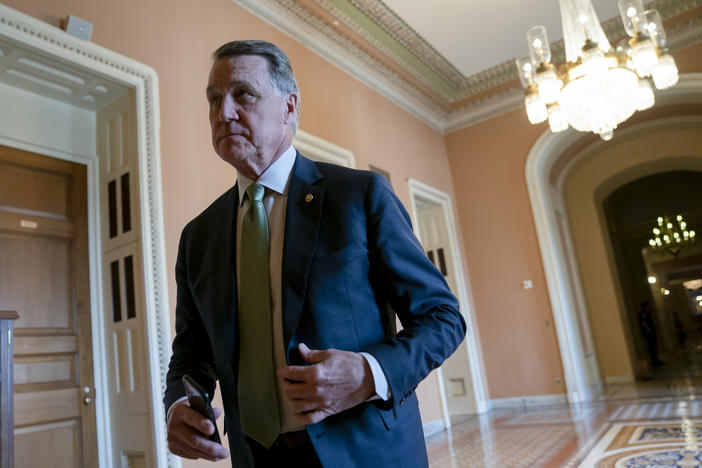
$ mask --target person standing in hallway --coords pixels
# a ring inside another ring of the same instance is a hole
[[[641,304],[641,308],[638,315],[638,319],[642,334],[646,342],[650,362],[652,366],[659,366],[663,363],[658,358],[658,344],[657,333],[655,323],[652,315],[649,301],[646,301]]]
[[[186,404],[181,378],[187,373],[212,394],[218,380],[224,405],[224,423],[234,467],[286,466],[292,459],[307,466],[350,467],[394,466],[425,467],[428,463],[415,389],[418,383],[452,354],[465,336],[465,323],[441,273],[430,262],[413,233],[408,215],[384,176],[311,161],[291,147],[301,98],[288,58],[276,45],[263,41],[233,41],[216,50],[207,88],[213,147],[219,156],[237,170],[237,183],[182,229],[176,268],[177,287],[176,329],[164,400],[167,409],[169,450],[183,457],[216,460],[229,456],[225,448],[205,438],[215,427]],[[404,328],[394,333],[395,317],[386,314],[391,307]]]

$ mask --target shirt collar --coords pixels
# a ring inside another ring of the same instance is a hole
[[[267,188],[280,194],[286,194],[288,182],[295,160],[296,150],[291,146],[279,156],[261,175],[257,181],[254,181],[238,173],[237,178],[239,194],[239,201],[242,205],[244,198],[246,189],[252,183],[256,182]]]

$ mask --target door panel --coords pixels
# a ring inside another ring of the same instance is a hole
[[[58,423],[32,426],[15,430],[15,466],[50,467],[62,468],[72,466],[81,466],[80,441],[80,426],[74,419]]]
[[[19,315],[15,328],[14,374],[15,408],[15,467],[97,467],[92,354],[87,231],[86,171],[84,166],[0,146],[0,309],[18,311]]]
[[[72,250],[69,240],[10,235],[3,235],[0,239],[0,250],[3,254],[3,268],[13,273],[6,277],[3,286],[3,306],[22,312],[16,323],[16,328],[25,332],[34,329],[50,328],[59,329],[65,333],[70,333],[73,327],[73,311],[71,259]]]

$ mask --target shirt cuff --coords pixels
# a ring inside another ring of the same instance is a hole
[[[391,393],[387,379],[380,365],[374,356],[365,352],[358,353],[365,358],[370,368],[373,377],[376,396],[372,397],[370,400],[378,399],[379,398],[386,402],[391,398]]]
[[[167,426],[170,421],[172,414],[173,409],[178,405],[182,403],[187,401],[188,397],[187,396],[183,396],[177,400],[172,403],[169,407],[167,411],[167,420],[166,418]]]

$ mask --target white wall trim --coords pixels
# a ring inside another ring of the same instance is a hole
[[[490,409],[519,408],[528,408],[553,405],[562,405],[568,403],[567,394],[563,393],[564,394],[555,394],[505,398],[495,399],[489,400],[489,405]]]
[[[170,313],[167,290],[164,235],[163,231],[159,133],[160,129],[157,74],[154,69],[87,41],[80,40],[55,27],[0,4],[0,37],[52,56],[70,66],[89,70],[107,76],[125,86],[135,89],[137,102],[138,151],[139,155],[143,249],[143,264],[146,282],[147,329],[150,384],[151,392],[150,399],[152,423],[154,435],[154,454],[156,467],[180,466],[180,459],[167,453],[164,410],[161,400],[165,390],[165,376],[170,355]],[[102,414],[98,419],[98,454],[101,466],[110,466],[112,458],[110,452],[108,413],[100,406]],[[93,333],[96,380],[105,390],[107,386],[101,368],[107,365],[103,328]],[[93,326],[102,324],[102,314],[93,309]],[[102,292],[92,295],[92,302],[101,302]],[[92,286],[102,290],[102,283],[94,280]],[[92,205],[91,214],[96,216],[98,208]],[[100,258],[99,249],[89,252]],[[45,154],[52,149],[45,148],[38,151]],[[88,174],[98,175],[94,167]]]
[[[313,135],[302,130],[298,129],[294,137],[293,146],[305,156],[315,160],[319,160],[351,168],[355,168],[355,159],[353,153],[347,149],[336,145]]]
[[[425,439],[432,436],[437,434],[445,430],[446,428],[444,421],[444,419],[440,418],[423,424],[423,432]]]
[[[429,185],[412,178],[408,178],[408,183],[410,195],[412,220],[416,231],[418,224],[418,218],[416,210],[416,198],[420,197],[442,206],[448,225],[448,233],[452,264],[455,265],[456,274],[457,294],[461,310],[467,325],[466,340],[466,347],[470,364],[473,389],[478,412],[482,413],[488,410],[487,399],[487,390],[484,366],[470,287],[469,279],[464,266],[463,257],[459,246],[457,225],[454,218],[454,209],[452,201],[448,194]],[[446,427],[450,427],[449,421]]]
[[[578,323],[571,303],[583,300],[570,290],[567,283],[566,272],[567,265],[559,248],[554,248],[561,245],[554,211],[562,205],[562,187],[564,176],[576,163],[570,160],[558,175],[555,188],[550,182],[550,171],[554,164],[565,151],[584,135],[569,128],[566,132],[554,134],[548,130],[541,135],[529,153],[525,169],[528,189],[542,258],[557,335],[569,401],[574,403],[585,401],[590,392],[587,385],[588,367],[579,336]],[[702,73],[682,74],[679,83],[675,87],[656,93],[657,105],[668,105],[682,103],[702,102]],[[641,130],[638,125],[614,133],[619,136]],[[577,284],[581,284],[579,272],[574,270],[572,274]],[[566,243],[572,246],[572,239],[567,239]],[[644,122],[641,126],[656,124]],[[581,156],[588,151],[581,151]]]

